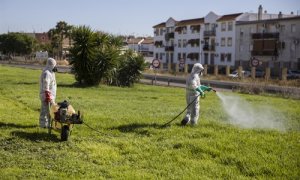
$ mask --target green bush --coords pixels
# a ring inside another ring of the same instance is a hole
[[[132,51],[127,51],[122,55],[120,59],[120,63],[119,67],[116,71],[115,76],[116,74],[116,84],[119,86],[127,86],[129,87],[133,86],[134,82],[135,82],[141,78],[142,72],[145,68],[146,66],[143,56],[139,54],[136,54]]]
[[[70,51],[71,55],[70,63],[72,66],[72,71],[75,75],[75,79],[81,84],[90,86],[97,85],[101,82],[102,78],[108,76],[109,72],[114,68],[119,57],[119,45],[117,41],[112,37],[106,34],[102,33],[93,32],[89,27],[81,26],[73,29],[72,37],[74,42],[73,46]]]
[[[122,37],[117,37],[110,35],[104,33],[94,32],[88,27],[84,26],[80,26],[73,29],[72,36],[74,42],[73,46],[70,51],[71,53],[70,63],[72,66],[72,71],[75,75],[75,78],[79,84],[88,86],[99,85],[102,80],[105,79],[107,84],[112,85],[122,86],[126,86],[130,87],[141,77],[141,72],[145,69],[145,65],[143,56],[135,53],[131,51],[127,51],[121,55]]]

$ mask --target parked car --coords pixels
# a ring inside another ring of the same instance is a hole
[[[238,71],[236,70],[234,71],[230,74],[229,73],[229,77],[236,78],[240,77],[238,75]],[[242,73],[243,75],[241,76],[246,77],[250,77],[251,76],[251,72],[249,71],[243,70]]]
[[[300,71],[298,70],[288,70],[287,73],[287,78],[290,79],[299,79],[300,77]]]

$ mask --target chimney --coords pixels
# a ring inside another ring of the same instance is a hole
[[[258,20],[262,20],[262,17],[263,9],[261,4],[258,9]]]
[[[278,15],[278,19],[282,18],[282,15],[283,17],[281,10]]]

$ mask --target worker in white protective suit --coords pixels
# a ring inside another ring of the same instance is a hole
[[[204,69],[202,65],[203,64],[197,63],[193,66],[190,76],[187,78],[186,83],[186,102],[188,106],[186,115],[184,119],[181,122],[182,125],[185,125],[190,122],[192,126],[193,125],[196,125],[198,121],[199,115],[200,106],[199,103],[199,95],[202,96],[204,96],[204,92],[199,88],[201,85],[200,81],[200,77],[199,77],[202,73]]]
[[[57,71],[56,67],[56,63],[55,59],[51,58],[48,58],[46,63],[46,67],[44,68],[42,73],[40,77],[40,91],[41,109],[39,123],[40,123],[40,127],[44,128],[48,128],[50,123],[50,119],[49,114],[50,116],[50,106],[55,105],[56,92],[57,86],[56,82],[55,73],[53,73]]]

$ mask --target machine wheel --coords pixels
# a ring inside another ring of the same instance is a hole
[[[70,134],[70,130],[68,125],[64,125],[61,130],[61,140],[63,141],[67,141]]]

